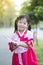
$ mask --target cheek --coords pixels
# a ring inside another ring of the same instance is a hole
[[[18,23],[17,26],[18,27],[21,25]]]
[[[20,30],[20,28],[24,29],[28,27],[28,25],[26,24],[22,24],[18,23],[17,26]]]
[[[18,25],[16,26],[20,28],[22,26],[20,24],[16,24]]]

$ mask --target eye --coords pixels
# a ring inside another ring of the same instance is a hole
[[[24,24],[26,24],[25,22]]]
[[[20,20],[19,23],[22,23]]]

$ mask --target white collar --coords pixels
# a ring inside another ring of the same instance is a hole
[[[18,32],[20,36],[23,36],[25,31],[27,30],[25,29],[22,34],[18,31]]]

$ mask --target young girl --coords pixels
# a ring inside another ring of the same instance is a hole
[[[18,18],[16,19],[16,21],[15,21],[15,31],[14,34],[12,35],[12,41],[9,42],[9,48],[13,52],[13,56],[12,56],[12,65],[38,65],[38,63],[36,59],[36,56],[34,50],[33,50],[33,35],[31,31],[29,31],[31,28],[29,29],[30,21],[28,15],[24,14],[19,16]],[[17,42],[15,43],[15,42]],[[29,29],[29,30],[28,29]],[[13,42],[14,41],[14,42]]]

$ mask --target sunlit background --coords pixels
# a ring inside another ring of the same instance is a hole
[[[11,0],[11,2],[14,2],[16,6],[15,7],[15,8],[18,12],[20,10],[22,6],[20,5],[25,1],[23,0]]]
[[[30,30],[33,32],[34,40],[33,46],[36,53],[37,58],[38,62],[39,65],[43,65],[43,0],[0,0],[0,65],[11,65],[11,60],[12,54],[9,50],[8,45],[8,41],[10,41],[6,38],[10,38],[12,34],[14,31],[14,26],[15,20],[19,15],[24,14],[28,14],[31,20],[30,24],[32,29]]]

